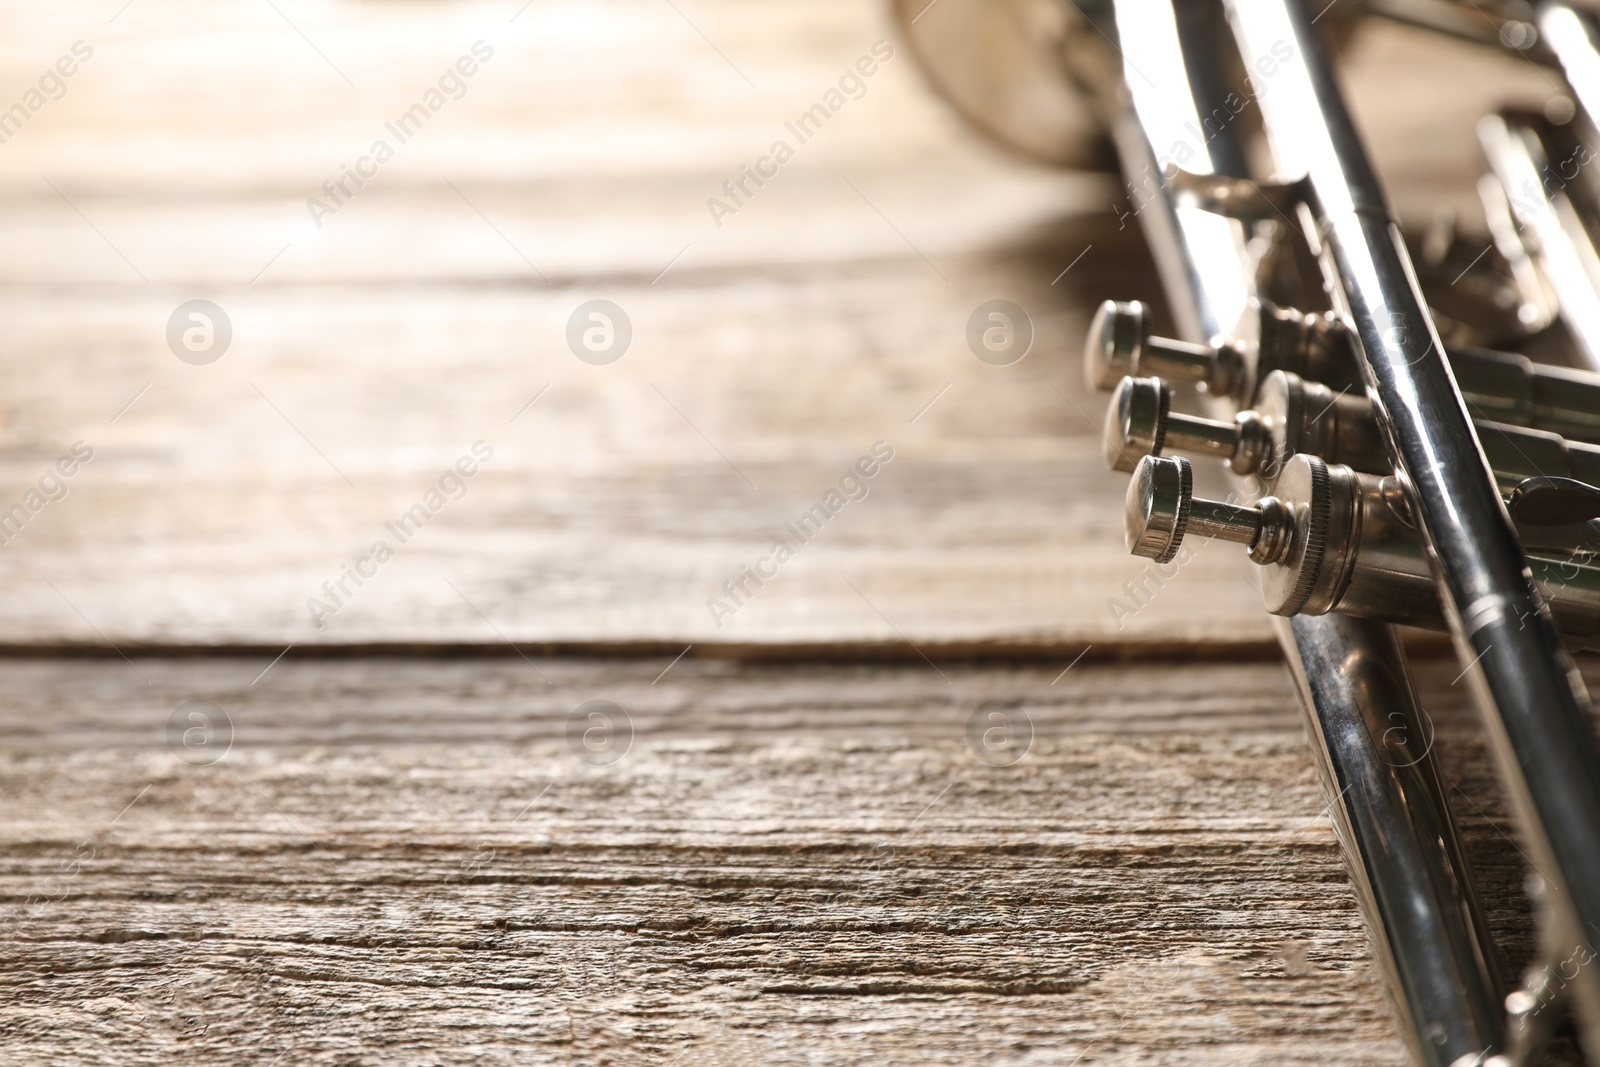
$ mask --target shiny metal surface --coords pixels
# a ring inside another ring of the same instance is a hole
[[[1458,386],[1473,417],[1552,432],[1577,441],[1600,444],[1600,373],[1537,364],[1520,355],[1464,346],[1445,349]],[[1246,356],[1228,343],[1218,346],[1175,341],[1150,334],[1148,309],[1138,302],[1106,301],[1093,319],[1085,353],[1086,376],[1092,387],[1109,391],[1125,376],[1151,376],[1203,385],[1208,393],[1243,400]],[[1253,307],[1260,342],[1249,370],[1249,396],[1255,399],[1274,371],[1282,370],[1346,395],[1361,388],[1353,342],[1341,323],[1289,309]]]
[[[1421,536],[1413,524],[1403,497],[1389,480],[1300,454],[1289,461],[1274,493],[1253,507],[1193,497],[1189,461],[1180,457],[1142,459],[1131,482],[1126,513],[1128,543],[1172,559],[1187,537],[1207,537],[1250,546],[1252,560],[1267,567],[1262,588],[1268,611],[1279,616],[1338,613],[1444,631],[1446,622]],[[1550,604],[1565,639],[1574,648],[1594,649],[1600,640],[1600,553],[1593,551],[1529,557],[1534,580]]]
[[[1085,349],[1085,377],[1092,389],[1105,390],[1114,388],[1125,376],[1154,376],[1206,386],[1209,391],[1221,396],[1235,396],[1243,379],[1242,355],[1230,346],[1190,343],[1150,335],[1150,309],[1140,301],[1124,302],[1105,301],[1092,321]]]
[[[1267,429],[1257,413],[1247,409],[1238,413],[1233,421],[1227,422],[1171,412],[1172,390],[1164,379],[1126,377],[1114,388],[1102,433],[1108,466],[1115,471],[1131,473],[1142,456],[1179,452],[1209,455],[1228,461],[1231,470],[1241,474],[1255,473],[1261,466],[1260,451],[1268,444]]]
[[[1192,467],[1185,463],[1140,463],[1130,484],[1126,500],[1125,526],[1127,547],[1132,554],[1165,563],[1174,558],[1187,532],[1192,497]],[[1233,538],[1247,543],[1254,538],[1260,518],[1245,538]]]
[[[1384,623],[1327,613],[1337,609],[1452,626],[1523,818],[1537,842],[1536,862],[1564,872],[1541,890],[1555,917],[1543,930],[1547,959],[1575,943],[1595,893],[1572,894],[1590,801],[1551,802],[1564,783],[1592,784],[1593,752],[1573,741],[1585,703],[1564,672],[1551,621],[1538,607],[1534,581],[1561,615],[1600,620],[1600,573],[1580,554],[1523,562],[1462,400],[1455,392],[1400,241],[1334,87],[1315,24],[1337,40],[1350,17],[1367,10],[1548,61],[1530,6],[1517,0],[1370,0],[1309,12],[1277,0],[1127,0],[1082,5],[1064,1],[1111,46],[1074,58],[1050,26],[1031,36],[1066,61],[1074,105],[1086,98],[1114,140],[1134,216],[1151,245],[1180,341],[1152,337],[1142,304],[1109,305],[1097,320],[1086,367],[1091,387],[1118,390],[1107,421],[1107,460],[1120,468],[1164,449],[1189,449],[1276,480],[1257,505],[1196,499],[1187,462],[1139,460],[1128,499],[1129,546],[1140,555],[1171,560],[1186,536],[1214,536],[1248,545],[1275,610],[1300,613],[1277,623],[1313,735],[1335,820],[1403,1036],[1417,1062],[1439,1067],[1525,1061],[1555,1025],[1537,982],[1510,997],[1510,1034],[1488,938],[1427,749],[1396,762],[1385,750],[1400,722],[1402,738],[1417,736],[1418,713],[1394,631]],[[1600,442],[1600,377],[1569,377],[1496,353],[1452,352],[1471,414]],[[1490,223],[1516,277],[1510,305],[1522,311],[1509,333],[1454,332],[1453,338],[1520,336],[1551,321],[1556,304],[1507,202],[1505,186],[1491,178],[1479,187],[1500,210]],[[1492,434],[1488,454],[1506,468],[1588,469],[1582,450],[1545,435]],[[956,52],[996,62],[986,32],[956,33],[928,46],[909,13],[921,1],[895,2],[915,52],[932,69]],[[1335,312],[1307,314],[1268,303],[1310,301],[1283,251],[1303,237],[1320,259]],[[991,137],[1003,106],[974,109],[952,78],[932,70],[934,81]],[[1026,4],[962,2],[967,27],[991,26]],[[1245,142],[1262,117],[1280,174],[1268,181]],[[1199,386],[1205,419],[1172,412],[1172,391],[1161,378]],[[1382,478],[1288,453],[1313,448],[1400,474]],[[1529,782],[1551,745],[1566,746],[1552,783]],[[1249,95],[1244,115],[1218,106],[1232,90]],[[1514,614],[1528,634],[1498,649]],[[1001,84],[1013,73],[988,70],[975,83]],[[1237,35],[1242,57],[1221,45]]]
[[[1290,372],[1276,371],[1265,380],[1257,398],[1257,415],[1266,432],[1267,446],[1261,450],[1261,474],[1273,479],[1295,453],[1307,453],[1360,470],[1386,472],[1392,467],[1369,402],[1363,391],[1346,389],[1336,392],[1326,385],[1305,381]]]
[[[1133,208],[1154,256],[1171,312],[1185,340],[1204,344],[1215,338],[1238,335],[1252,303],[1254,284],[1244,231],[1237,221],[1214,215],[1193,204],[1180,205],[1165,192],[1166,176],[1172,166],[1207,174],[1239,174],[1245,171],[1244,152],[1236,127],[1226,124],[1216,129],[1204,121],[1222,100],[1223,73],[1214,46],[1219,24],[1207,3],[1174,5],[1153,0],[1115,0],[1112,24],[1125,69],[1139,72],[1123,78],[1104,103],[1124,180],[1133,195]]]
[[[1124,378],[1113,392],[1102,432],[1108,466],[1118,472],[1132,472],[1141,458],[1179,453],[1223,459],[1236,474],[1258,474],[1271,481],[1290,457],[1305,453],[1367,473],[1389,473],[1393,467],[1370,402],[1364,394],[1339,393],[1280,370],[1269,376],[1260,392],[1257,409],[1240,409],[1231,423],[1172,412],[1172,388],[1160,378]],[[1600,446],[1572,442],[1552,433],[1475,418],[1480,443],[1501,490],[1510,491],[1527,478],[1565,478],[1600,487]]]
[[[1529,336],[1541,333],[1559,320],[1559,307],[1556,296],[1532,256],[1517,227],[1505,189],[1493,174],[1484,174],[1479,179],[1477,190],[1485,221],[1494,247],[1505,261],[1511,282],[1510,292],[1516,296],[1515,320]]]
[[[1329,616],[1288,619],[1279,629],[1280,641],[1297,678],[1336,827],[1361,828],[1340,835],[1400,1031],[1418,1063],[1441,1067],[1504,1047],[1498,979],[1470,877],[1460,858],[1448,809],[1410,777],[1393,775],[1371,732],[1344,728],[1367,715],[1389,723],[1416,720],[1409,692],[1383,682],[1404,674],[1397,643],[1387,626]],[[1242,349],[1258,351],[1261,337],[1314,336],[1317,355],[1329,351],[1305,316],[1272,334],[1284,319],[1264,312],[1242,224],[1155,195],[1139,214],[1183,340],[1194,345],[1232,337]],[[1163,82],[1146,90],[1142,78],[1126,78],[1130,90],[1118,98],[1113,128],[1125,179],[1140,181],[1164,171],[1151,144],[1194,143],[1189,132],[1220,78],[1221,65],[1202,49],[1183,50],[1172,6],[1157,0],[1119,0],[1115,5],[1119,45],[1130,67],[1158,72]],[[1198,173],[1248,174],[1236,126],[1227,125],[1195,150],[1183,167]],[[1215,416],[1227,415],[1220,402],[1228,392],[1250,399],[1254,380],[1223,390],[1220,376],[1211,384]],[[1188,4],[1189,17],[1220,16],[1215,5]],[[1423,754],[1415,774],[1432,776],[1431,754]],[[1339,781],[1364,783],[1362,790],[1333,788]],[[1263,543],[1268,556],[1284,546]]]
[[[1590,372],[1535,364],[1523,356],[1472,348],[1456,348],[1448,351],[1449,362],[1472,417],[1554,433],[1574,441],[1600,445],[1600,375]]]
[[[1227,0],[1230,16],[1247,62],[1264,55],[1282,58],[1272,92],[1260,99],[1271,149],[1281,174],[1305,177],[1315,202],[1302,215],[1340,312],[1358,336],[1368,388],[1408,491],[1411,516],[1424,535],[1445,614],[1489,730],[1500,771],[1515,800],[1534,864],[1552,878],[1547,919],[1554,941],[1578,951],[1600,927],[1600,759],[1595,750],[1588,700],[1539,595],[1424,306],[1404,245],[1344,104],[1308,12],[1286,0]],[[1586,1052],[1600,1057],[1600,975],[1580,973],[1570,988]]]
[[[1103,303],[1092,322],[1085,348],[1085,374],[1091,388],[1110,390],[1125,376],[1151,376],[1201,385],[1208,394],[1247,403],[1255,396],[1260,382],[1277,369],[1337,387],[1358,385],[1349,339],[1341,326],[1326,316],[1274,307],[1256,300],[1249,303],[1240,332],[1255,339],[1248,350],[1229,340],[1208,344],[1190,343],[1152,335],[1149,309],[1139,301]]]
[[[1569,168],[1575,176],[1589,157],[1570,154],[1587,148],[1554,153],[1546,143],[1539,120],[1511,114],[1485,116],[1478,129],[1480,143],[1506,195],[1522,245],[1555,295],[1559,314],[1589,367],[1600,370],[1600,255],[1573,190],[1568,189],[1563,178]]]
[[[1416,1063],[1431,1065],[1474,1063],[1500,1046],[1500,1000],[1496,965],[1460,842],[1430,749],[1432,737],[1407,676],[1405,658],[1392,626],[1331,614],[1276,619],[1276,629],[1301,652],[1290,661],[1327,794],[1341,799],[1330,808],[1363,911],[1384,934],[1374,942],[1396,989],[1393,999]]]
[[[1600,447],[1567,441],[1558,435],[1479,420],[1475,424],[1485,453],[1501,487],[1508,490],[1524,479],[1538,477],[1555,477],[1568,478],[1594,485],[1600,485]]]
[[[1515,520],[1526,526],[1545,527],[1590,522],[1600,517],[1600,487],[1566,477],[1537,475],[1522,481],[1514,488],[1508,499],[1508,505]]]
[[[1544,45],[1555,57],[1581,108],[1591,117],[1600,116],[1600,22],[1593,11],[1578,4],[1563,2],[1540,3],[1536,15],[1537,26]]]

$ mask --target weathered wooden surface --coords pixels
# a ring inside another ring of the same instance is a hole
[[[96,456],[0,553],[0,645],[247,646],[260,657],[0,660],[0,1058],[9,1063],[1254,1063],[1400,1063],[1283,673],[1269,664],[1117,666],[1096,661],[1151,648],[1195,658],[1268,649],[1271,639],[1239,555],[1209,548],[1120,626],[1105,604],[1142,571],[1120,549],[1121,483],[1099,461],[1100,401],[1080,385],[1076,349],[1096,300],[1157,294],[1137,233],[1117,227],[1109,179],[1043,172],[994,155],[958,128],[899,56],[739,214],[715,228],[703,203],[887,32],[877,5],[841,0],[347,5],[334,3],[29,5],[6,0],[2,106],[82,39],[96,54],[0,153],[0,512],[80,438]],[[1450,202],[1471,218],[1475,116],[1502,95],[1547,91],[1524,65],[1449,56],[1447,77],[1387,30],[1352,48],[1354,98],[1408,218]],[[1529,939],[1515,855],[1472,728],[1442,665],[1424,678],[1469,841],[1514,968]],[[704,605],[880,438],[896,457],[752,602],[718,628]],[[304,204],[479,38],[497,53],[352,202],[314,228]],[[496,449],[482,473],[320,630],[305,605],[479,438]],[[282,645],[497,645],[524,647],[659,647],[660,659],[302,659],[303,647],[253,681]],[[1021,302],[1038,330],[1033,353],[1009,369],[979,364],[962,339],[971,309],[994,296]],[[572,308],[596,296],[618,301],[634,321],[634,347],[610,367],[579,363],[562,338]],[[579,762],[564,739],[569,712],[588,698],[619,701],[638,729],[629,754],[607,768]],[[966,722],[984,700],[1020,700],[1038,734],[1025,760],[994,768],[967,747]],[[224,306],[235,338],[213,366],[179,363],[163,335],[174,307],[199,296]],[[165,739],[173,709],[194,698],[228,709],[236,744],[215,766],[181,763]],[[872,657],[893,645],[911,666],[759,665],[696,658],[720,645]],[[960,667],[956,651],[1059,650],[1050,667]]]
[[[667,662],[492,659],[298,661],[288,657],[252,687],[263,660],[135,661],[150,685],[121,661],[0,664],[0,728],[8,738],[0,826],[0,1056],[17,1063],[293,1062],[298,1063],[954,1063],[1393,1064],[1401,1062],[1282,668],[1272,665],[980,669],[849,666],[756,667],[683,660],[652,684]],[[1520,961],[1529,932],[1517,887],[1520,871],[1471,721],[1444,699],[1429,705],[1471,851],[1487,879],[1492,918]],[[214,700],[233,718],[234,748],[211,767],[181,763],[163,740],[169,712],[184,699]],[[596,697],[624,706],[636,731],[630,751],[610,767],[579,763],[563,739],[569,712]],[[1034,727],[1032,751],[1010,767],[982,763],[965,740],[970,714],[993,700],[1017,702]],[[1428,685],[1458,700],[1443,663],[1423,672]]]
[[[604,4],[264,5],[138,3],[120,14],[10,3],[0,62],[23,86],[81,38],[97,51],[53,101],[0,149],[0,308],[8,342],[0,352],[0,508],[16,500],[65,446],[81,437],[97,451],[70,491],[0,552],[0,642],[207,643],[497,640],[493,628],[524,642],[732,641],[768,644],[897,640],[1163,646],[1195,641],[1264,646],[1271,639],[1238,552],[1210,549],[1132,617],[1115,618],[1106,603],[1143,571],[1120,547],[1121,484],[1099,461],[1101,400],[1082,388],[1076,360],[1088,313],[1099,298],[1159,295],[1134,226],[1118,230],[1110,178],[1044,172],[996,155],[962,131],[898,55],[739,213],[714,227],[704,203],[889,30],[877,4],[840,1],[759,5],[621,0]],[[1524,64],[1462,53],[1420,62],[1412,37],[1383,30],[1352,48],[1354,96],[1410,214],[1455,201],[1468,221],[1477,162],[1470,122],[1495,98],[1545,86]],[[497,450],[472,487],[320,630],[306,604],[478,438]],[[896,460],[746,607],[717,627],[706,605],[880,438],[895,447]],[[496,53],[351,202],[313,228],[305,204],[479,38]],[[968,314],[993,296],[1023,304],[1038,329],[1033,353],[1011,368],[982,365],[963,341]],[[600,295],[628,310],[636,338],[619,363],[589,367],[565,349],[564,322],[580,302]],[[166,348],[167,315],[193,297],[215,299],[234,321],[233,347],[213,366],[183,365]]]

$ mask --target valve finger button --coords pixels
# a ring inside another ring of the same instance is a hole
[[[1142,457],[1161,454],[1164,445],[1171,401],[1171,388],[1160,378],[1124,377],[1117,385],[1108,408],[1104,430],[1104,454],[1110,469],[1130,474]]]
[[[1150,315],[1148,307],[1140,301],[1120,302],[1107,300],[1099,308],[1092,321],[1086,344],[1085,361],[1086,380],[1091,389],[1101,391],[1110,390],[1124,377],[1135,373],[1140,350],[1148,334]]]
[[[1278,498],[1291,502],[1293,534],[1283,549],[1282,566],[1266,568],[1262,576],[1263,592],[1270,612],[1282,615],[1296,615],[1310,608],[1313,615],[1330,611],[1343,587],[1347,563],[1353,562],[1354,547],[1348,535],[1355,521],[1355,474],[1346,468],[1337,468],[1341,476],[1334,480],[1326,463],[1315,456],[1296,454],[1285,461],[1276,487]],[[1336,529],[1343,532],[1330,549],[1331,532]],[[1332,552],[1332,566],[1323,566]]]
[[[1138,462],[1131,480],[1126,501],[1126,544],[1132,554],[1164,563],[1169,562],[1176,556],[1186,533],[1192,499],[1192,464],[1183,457],[1161,458],[1147,455]]]

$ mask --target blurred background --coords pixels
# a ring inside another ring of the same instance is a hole
[[[1167,597],[1116,627],[1105,605],[1138,570],[1120,548],[1120,489],[1098,460],[1101,402],[1082,387],[1077,359],[1088,314],[1103,297],[1159,299],[1126,196],[1115,176],[1049,170],[1006,157],[976,139],[930,94],[881,5],[866,2],[334,3],[10,5],[4,104],[24,97],[75,45],[93,54],[0,145],[4,389],[0,393],[0,472],[18,496],[75,440],[89,443],[95,458],[0,554],[0,638],[10,642],[231,644],[497,641],[491,624],[519,642],[799,642],[896,641],[865,595],[907,636],[938,642],[1267,642],[1268,627],[1232,553],[1203,553],[1184,579],[1208,605],[1207,619]],[[1350,87],[1403,213],[1413,219],[1455,202],[1466,226],[1476,217],[1474,118],[1495,101],[1550,93],[1532,66],[1372,26],[1350,48]],[[878,440],[896,454],[881,476],[743,610],[716,620],[706,605]],[[306,605],[377,540],[475,440],[494,449],[470,487],[330,618]],[[1002,368],[975,359],[964,334],[975,307],[997,297],[1020,304],[1035,328],[1028,357]],[[580,303],[610,299],[632,322],[622,357],[599,367],[573,357],[565,328]],[[175,359],[166,330],[180,304],[208,299],[230,320],[231,342],[205,366]],[[893,53],[803,145],[787,129],[879,43]],[[493,52],[403,144],[389,129],[476,48]],[[707,207],[781,138],[796,155],[731,215]],[[332,196],[323,187],[358,165],[377,174]],[[364,163],[381,139],[394,157]]]
[[[981,142],[931,93],[882,4],[860,0],[287,0],[7,3],[0,59],[0,723],[0,901],[17,920],[1,972],[0,1045],[19,1062],[307,1062],[908,1063],[1400,1062],[1277,647],[1242,553],[1206,548],[1131,614],[1112,609],[1145,568],[1122,548],[1123,480],[1104,471],[1100,398],[1082,382],[1082,337],[1101,299],[1161,299],[1119,177],[1039,167]],[[1364,24],[1343,53],[1349,97],[1409,232],[1452,210],[1462,230],[1481,233],[1475,120],[1510,101],[1540,107],[1556,90],[1527,62]],[[1524,953],[1531,936],[1482,745],[1440,663],[1423,665],[1496,926]],[[996,299],[1021,307],[1034,335],[1025,357],[1001,366],[978,358],[967,335],[976,310]],[[1027,713],[1024,754],[991,761],[972,741],[993,701]],[[633,716],[616,763],[584,755],[590,700]],[[759,589],[746,577],[781,538],[795,551]],[[794,151],[762,185],[745,177],[781,139]],[[227,730],[190,743],[191,699]],[[788,528],[821,503],[830,519],[806,544]]]

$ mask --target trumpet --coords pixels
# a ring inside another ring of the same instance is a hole
[[[1417,1063],[1437,1067],[1537,1064],[1556,1034],[1569,1027],[1589,1063],[1600,1058],[1600,769],[1591,704],[1570,653],[1600,647],[1600,184],[1586,164],[1600,155],[1600,14],[1574,3],[1499,0],[945,0],[892,0],[895,18],[929,82],[976,129],[1007,149],[1068,168],[1118,168],[1140,200],[1137,213],[1178,337],[1157,336],[1149,308],[1137,300],[1105,303],[1094,317],[1083,355],[1089,385],[1112,393],[1105,424],[1107,466],[1127,474],[1126,543],[1133,555],[1169,562],[1190,539],[1237,543],[1253,562],[1288,665],[1398,1030]],[[1350,30],[1362,19],[1386,19],[1521,56],[1565,84],[1564,108],[1505,109],[1483,117],[1475,131],[1487,166],[1476,188],[1490,242],[1466,272],[1488,256],[1511,316],[1440,310],[1423,283],[1335,76]],[[1450,634],[1526,846],[1541,949],[1522,981],[1506,988],[1431,751],[1397,761],[1387,749],[1396,722],[1423,737],[1397,625],[1429,627]],[[1220,462],[1234,487],[1225,501],[1195,493],[1194,465]],[[1579,370],[1534,361],[1525,352],[1561,350]]]

